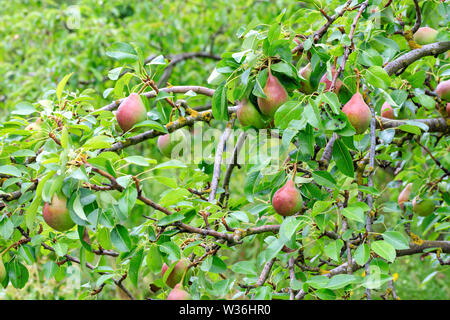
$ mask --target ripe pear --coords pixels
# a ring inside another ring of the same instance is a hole
[[[443,100],[447,102],[450,102],[450,80],[448,80],[446,81],[440,82],[437,86],[435,90],[437,95]]]
[[[435,206],[434,201],[430,199],[426,199],[422,200],[416,196],[413,200],[412,203],[412,207],[414,212],[418,215],[424,217],[429,215],[434,212]]]
[[[405,186],[405,187],[400,193],[397,201],[399,205],[402,210],[404,209],[404,207],[403,203],[409,200],[410,195],[412,190],[412,183],[410,183]]]
[[[116,114],[116,118],[120,126],[123,131],[127,131],[131,129],[134,125],[145,120],[147,116],[146,115],[146,109],[144,104],[141,99],[140,95],[136,93],[131,93],[128,97],[124,99],[122,103],[120,104]]]
[[[327,78],[327,72],[325,72],[321,79],[319,83],[325,83],[325,92],[330,90],[331,85],[332,81]],[[341,87],[343,83],[342,82],[340,79],[337,79],[335,84],[335,88],[334,91],[336,94],[339,93]],[[331,68],[333,78],[336,73],[336,69],[333,65]]]
[[[191,300],[191,295],[190,297],[189,293],[182,289],[180,284],[178,283],[170,292],[167,298],[167,300]]]
[[[272,199],[272,205],[277,213],[283,216],[290,216],[298,212],[302,208],[303,202],[302,197],[300,193],[297,189],[293,180],[288,180],[283,187],[276,191]]]
[[[413,37],[414,41],[421,45],[424,45],[432,43],[435,41],[438,33],[438,31],[432,28],[428,27],[421,27],[415,32]]]
[[[266,128],[268,124],[266,122],[255,106],[250,101],[246,99],[242,99],[238,106],[237,117],[242,126],[252,126],[258,129]]]
[[[187,268],[188,264],[186,260],[182,259],[177,262],[177,263],[174,267],[171,272],[168,276],[166,281],[167,285],[173,288],[182,280],[183,276],[184,273]],[[161,269],[161,276],[163,277],[165,273],[169,268],[169,266],[165,263],[164,263]]]
[[[447,116],[450,117],[450,101],[448,104],[447,102],[446,108]]]
[[[395,118],[394,111],[390,104],[388,102],[384,102],[384,103],[381,108],[381,116],[386,118],[393,119]]]
[[[365,132],[369,126],[372,117],[371,112],[369,108],[365,102],[362,96],[359,92],[356,92],[348,102],[344,106],[342,110],[347,116],[350,122],[355,129],[357,134],[360,134]]]
[[[288,96],[287,92],[283,86],[277,78],[273,76],[269,67],[268,72],[268,76],[266,84],[263,90],[267,98],[263,98],[259,97],[257,98],[258,106],[262,113],[268,116],[273,117],[277,109],[288,100]]]
[[[310,77],[312,72],[311,65],[309,62],[308,64],[301,69],[299,71],[299,75],[306,80],[300,80],[301,84],[301,86],[298,90],[306,94],[310,94],[314,92],[314,90],[311,85],[310,81]]]
[[[6,271],[2,260],[2,256],[0,254],[0,283],[3,282],[3,281],[6,277]]]
[[[71,218],[69,212],[66,205],[67,199],[63,196],[59,196],[55,193],[52,198],[51,203],[45,203],[43,209],[43,217],[45,222],[51,227],[56,230],[61,232],[66,231],[72,228],[75,224]]]

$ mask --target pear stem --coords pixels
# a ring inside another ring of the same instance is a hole
[[[295,161],[294,166],[294,168],[291,179],[294,180],[295,179],[295,175],[297,171],[297,164]]]

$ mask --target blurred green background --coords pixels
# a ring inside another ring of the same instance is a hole
[[[208,52],[219,56],[224,52],[234,50],[240,46],[240,40],[235,36],[238,29],[255,21],[270,23],[284,8],[289,15],[299,5],[297,1],[231,0],[137,1],[126,4],[122,1],[37,1],[0,1],[0,118],[3,122],[16,104],[22,101],[35,102],[46,97],[66,74],[74,73],[66,87],[79,92],[86,90],[96,99],[97,108],[111,102],[111,97],[103,98],[105,90],[114,86],[114,81],[107,79],[108,71],[120,65],[104,53],[110,45],[118,41],[138,43],[145,55],[161,54],[165,56],[186,52]],[[400,299],[447,299],[450,295],[448,279],[449,269],[431,264],[426,257],[422,262],[419,255],[400,258],[393,268],[398,277],[395,283]],[[23,290],[17,290],[10,286],[0,294],[0,299],[77,299],[78,293],[62,279],[58,283],[54,280],[50,283],[44,284],[35,270],[30,270],[30,277],[35,278]],[[179,85],[207,85],[207,79],[216,64],[215,60],[195,58],[177,64],[168,83]],[[258,246],[241,248],[247,257],[253,255]],[[103,298],[116,297],[120,294],[111,288],[103,294]],[[236,177],[234,183],[241,188],[243,177]],[[138,152],[150,153],[154,146],[152,141],[150,150],[143,147]],[[161,193],[161,185],[155,185],[151,192]],[[237,253],[227,252],[232,260]],[[380,176],[380,180],[391,178]],[[379,201],[389,201],[388,197]]]

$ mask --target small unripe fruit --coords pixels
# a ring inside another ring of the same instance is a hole
[[[90,245],[91,245],[91,242],[87,228],[85,228],[83,234],[83,241],[84,241]]]
[[[67,199],[63,196],[59,197],[58,195],[54,194],[52,198],[51,203],[45,203],[43,209],[43,216],[44,220],[49,226],[58,231],[63,232],[68,230],[72,228],[75,224],[71,218],[68,210],[66,206]]]
[[[384,103],[381,108],[381,116],[386,118],[393,119],[395,118],[394,111],[390,104],[388,102],[384,102]]]
[[[3,281],[6,277],[6,271],[2,260],[2,256],[0,254],[0,283],[3,282]]]
[[[352,97],[344,106],[342,110],[347,116],[350,122],[355,129],[357,134],[360,134],[365,132],[369,126],[372,117],[371,112],[369,108],[365,102],[361,94],[357,91]]]
[[[434,212],[435,208],[435,206],[434,201],[430,199],[426,199],[422,200],[417,197],[415,197],[412,202],[412,207],[414,212],[418,215],[424,217],[429,215]]]
[[[437,85],[435,92],[436,90],[436,94],[443,100],[447,102],[450,102],[450,80],[445,81],[441,82]]]
[[[263,98],[259,97],[257,98],[258,106],[262,113],[268,116],[273,117],[278,108],[288,100],[288,96],[287,92],[283,86],[277,78],[271,74],[270,67],[268,70],[268,77],[265,86],[263,90],[267,98]]]
[[[433,29],[434,28],[426,27],[421,27],[415,32],[413,37],[414,41],[421,45],[424,45],[432,43],[435,41],[438,33],[438,31]]]
[[[186,270],[188,265],[187,261],[183,259],[180,259],[174,267],[171,272],[168,276],[166,282],[166,284],[172,288],[173,288],[181,281]],[[161,276],[163,277],[166,272],[169,268],[167,264],[165,263],[164,263],[161,269]]]
[[[402,210],[404,209],[404,207],[403,203],[407,201],[409,201],[409,199],[412,189],[412,183],[410,183],[405,186],[405,187],[400,193],[397,201],[399,205]]]
[[[238,109],[236,113],[239,121],[242,126],[252,126],[258,129],[266,128],[268,124],[263,118],[262,116],[256,108],[251,102],[246,99],[242,99],[238,106]]]
[[[127,131],[131,129],[134,125],[145,120],[146,118],[146,109],[144,104],[141,99],[140,95],[136,93],[131,93],[128,97],[123,100],[118,109],[116,114],[116,118],[120,126],[123,131]]]
[[[41,129],[42,118],[38,118],[35,122],[30,124],[26,127],[25,126],[25,130],[32,131],[40,131]]]
[[[312,72],[311,65],[309,62],[308,64],[301,69],[299,71],[299,75],[306,80],[300,80],[301,84],[301,86],[298,90],[306,94],[310,94],[314,92],[310,82],[310,77]]]
[[[319,84],[320,83],[325,83],[325,92],[330,90],[332,82],[332,80],[329,80],[327,77],[327,72],[325,72],[325,73],[320,80]],[[337,79],[335,84],[335,88],[334,91],[336,94],[339,93],[340,89],[342,85],[342,81],[339,79]],[[336,73],[336,69],[333,65],[331,68],[333,78]]]
[[[288,180],[283,187],[276,191],[272,199],[272,205],[277,213],[283,216],[289,216],[293,215],[298,212],[299,212],[302,207],[303,203],[302,197],[300,193],[297,189],[293,180]]]
[[[168,300],[191,300],[191,295],[190,297],[189,293],[182,289],[180,284],[177,284],[171,291],[168,296],[167,299]]]
[[[183,134],[181,131],[177,131],[170,134],[160,135],[158,138],[157,144],[160,151],[163,155],[169,158],[171,158],[173,149],[179,144],[183,142]]]

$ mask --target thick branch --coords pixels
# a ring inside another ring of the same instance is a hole
[[[450,49],[450,40],[445,42],[438,42],[422,46],[421,48],[415,49],[407,53],[391,62],[384,67],[384,70],[390,75],[394,74],[398,71],[409,66],[409,65],[423,57],[433,55],[437,55],[445,52]]]

